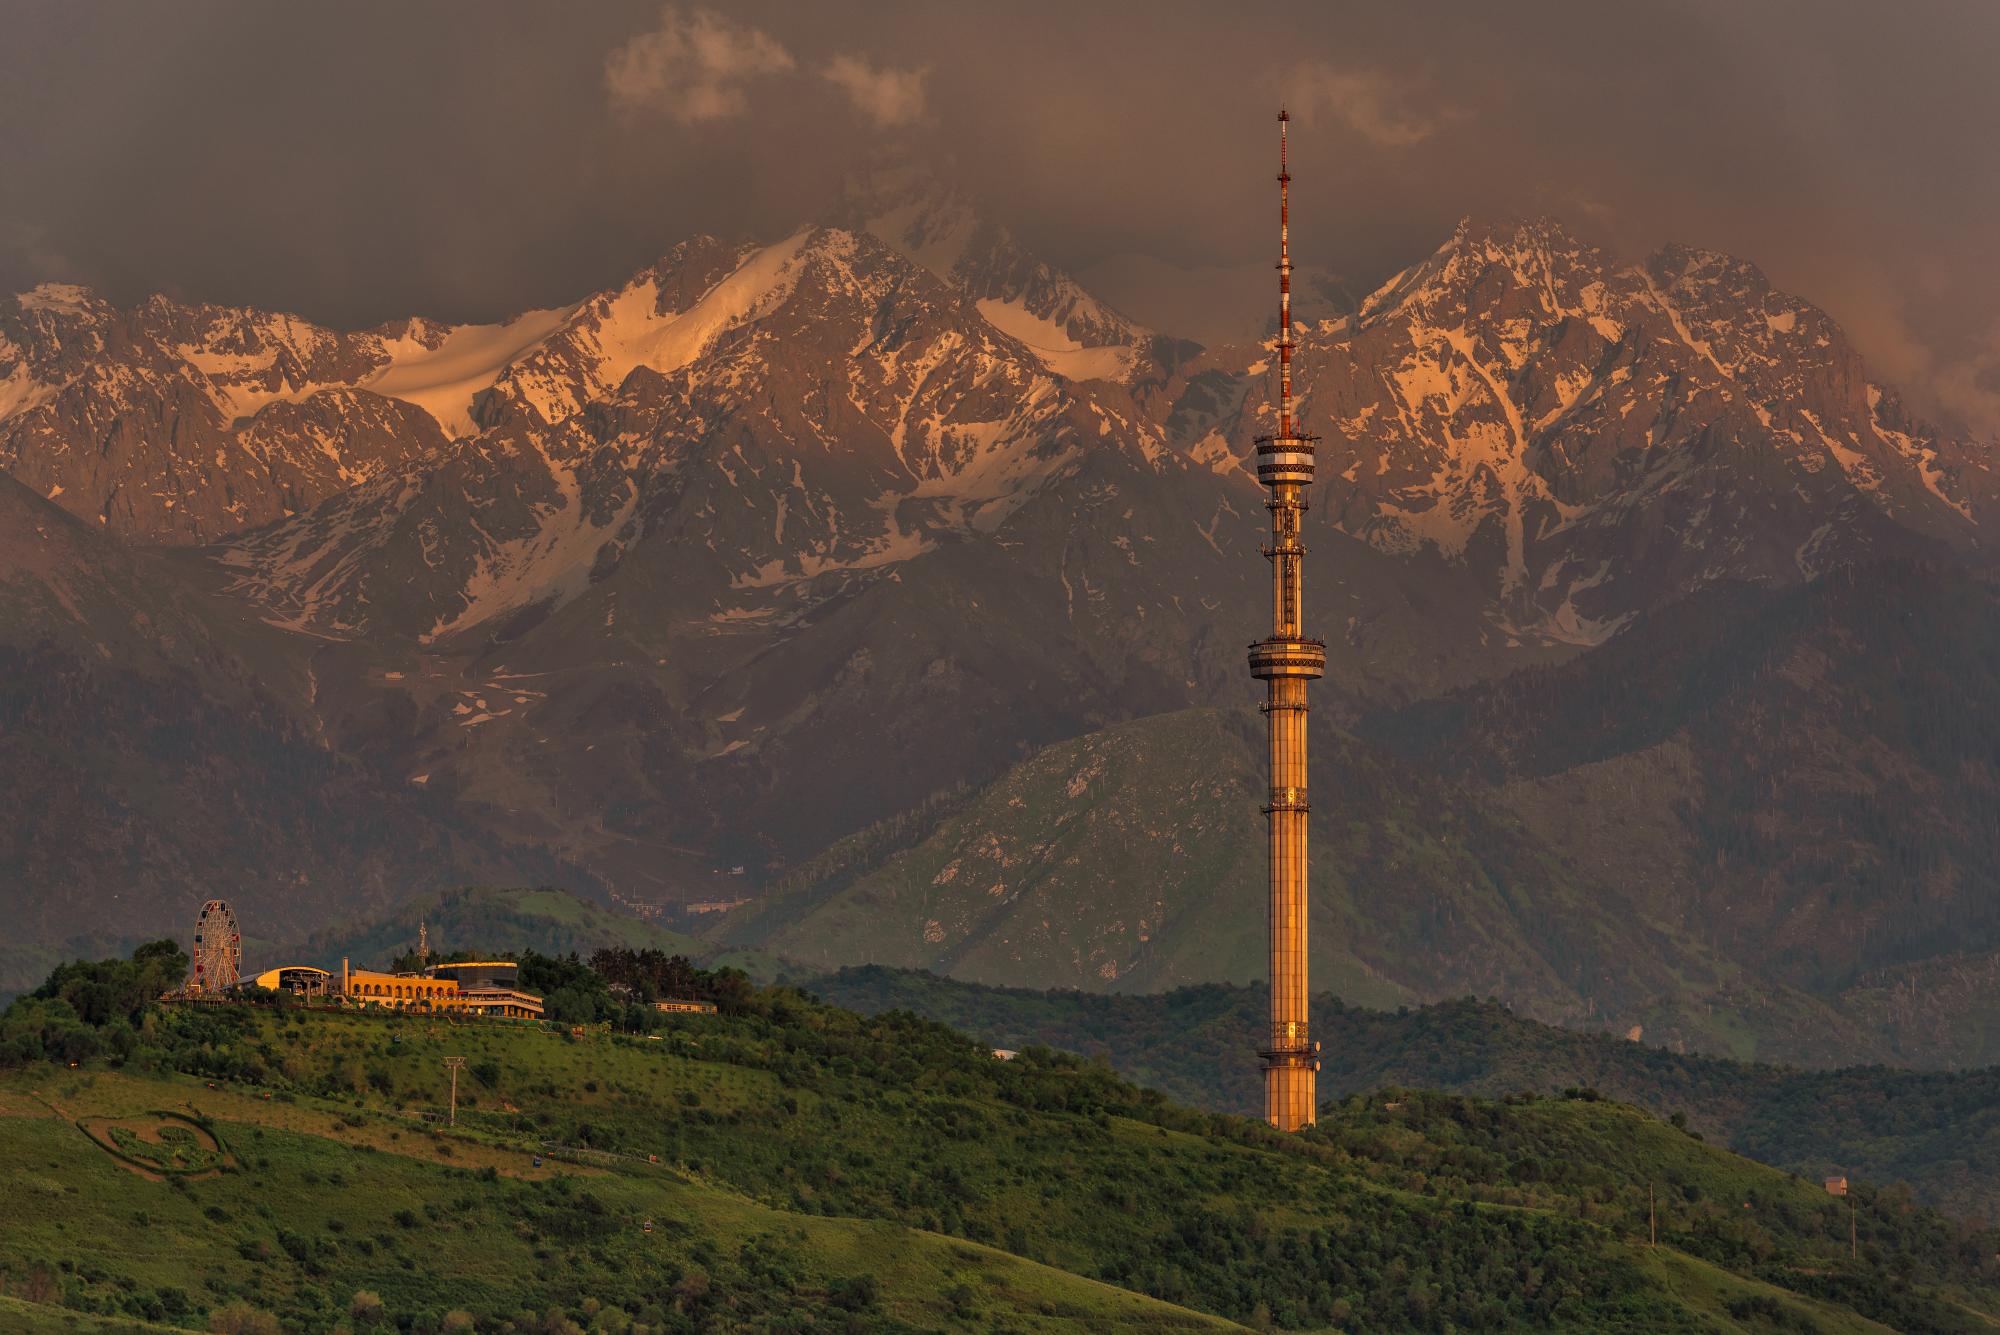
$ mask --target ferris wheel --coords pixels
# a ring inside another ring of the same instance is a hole
[[[240,953],[240,937],[235,916],[225,901],[214,899],[203,903],[194,930],[192,992],[219,991],[233,986],[238,980]]]

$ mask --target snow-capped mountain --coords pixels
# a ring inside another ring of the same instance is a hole
[[[880,180],[854,190],[822,220],[763,241],[688,240],[604,292],[483,327],[418,321],[344,334],[290,316],[151,300],[124,312],[81,290],[44,286],[0,310],[0,464],[33,491],[116,537],[176,546],[166,565],[284,642],[318,742],[638,898],[698,897],[714,866],[769,874],[869,825],[996,774],[1031,748],[1148,713],[1247,697],[1241,655],[1264,606],[1261,493],[1240,463],[1267,414],[1268,349],[1200,351],[1127,321],[953,194],[922,181]],[[1824,316],[1735,261],[1681,250],[1624,268],[1551,225],[1468,226],[1349,315],[1299,327],[1307,427],[1324,435],[1307,619],[1329,642],[1328,718],[1566,656],[1703,584],[1732,579],[1796,582],[1865,555],[1980,550],[1994,495],[1986,455],[1913,424]]]
[[[738,619],[788,614],[824,577],[883,570],[966,534],[989,533],[1085,449],[1131,450],[1142,463],[1165,455],[1161,430],[1047,368],[1039,352],[990,322],[966,296],[865,233],[811,227],[768,246],[729,247],[705,238],[685,244],[620,288],[585,301],[533,350],[501,373],[479,409],[491,426],[426,463],[354,488],[316,510],[230,542],[225,561],[241,575],[241,589],[305,628],[341,636],[383,631],[433,643],[530,605],[552,610],[610,572],[635,543],[667,539],[680,550],[669,604]]]
[[[1516,636],[1594,644],[1645,611],[1721,579],[1800,581],[1856,559],[1982,548],[2000,490],[1989,453],[1912,423],[1892,390],[1872,381],[1845,335],[1815,306],[1774,290],[1755,266],[1715,253],[1676,246],[1626,267],[1552,223],[1467,223],[1428,259],[1389,280],[1351,316],[1298,327],[1297,375],[1308,429],[1321,433],[1319,503],[1332,524],[1383,552],[1466,571],[1482,583],[1496,627]],[[1170,426],[1193,457],[1233,469],[1272,419],[1262,388],[1271,360],[1224,353],[1194,365]]]
[[[290,315],[239,308],[184,305],[159,296],[122,311],[83,288],[47,283],[0,306],[0,465],[43,496],[121,536],[148,543],[197,543],[283,517],[418,458],[472,427],[473,404],[511,359],[559,325],[562,312],[532,312],[501,325],[450,328],[417,319],[362,333],[337,333]]]
[[[691,240],[622,286],[566,308],[525,312],[496,324],[451,326],[418,317],[355,333],[330,330],[291,314],[181,303],[159,296],[122,311],[83,287],[47,283],[0,306],[0,466],[70,511],[143,543],[202,543],[284,517],[525,409],[546,426],[611,393],[638,366],[665,373],[697,357],[756,300],[786,286],[792,257],[810,227],[772,246]],[[888,245],[976,304],[982,319],[1028,348],[1043,368],[1062,379],[1130,382],[1149,359],[1154,338],[1020,247],[1007,230],[980,217],[963,196],[931,180],[887,173],[855,182],[833,211],[838,224]]]
[[[981,302],[867,232],[814,226],[762,247],[692,240],[619,287],[585,301],[482,397],[484,429],[405,469],[359,485],[291,519],[228,539],[209,558],[229,589],[278,625],[408,658],[396,680],[444,660],[477,665],[476,680],[425,707],[409,769],[428,785],[467,783],[485,800],[543,808],[608,783],[684,852],[725,844],[734,858],[798,855],[851,828],[1002,763],[1021,747],[1133,709],[1167,707],[1236,668],[1232,637],[1215,637],[1214,614],[1249,597],[1258,573],[1248,524],[1235,533],[1222,507],[1252,514],[1247,480],[1226,483],[1174,454],[1120,385],[1068,378],[983,313]],[[649,890],[664,869],[632,831],[598,828],[590,837],[606,857],[644,859]],[[826,759],[873,746],[886,770],[859,787]],[[606,745],[644,718],[642,745]]]

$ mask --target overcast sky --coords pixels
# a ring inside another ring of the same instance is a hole
[[[1165,3],[684,5],[437,0],[323,3],[0,0],[0,290],[53,279],[87,282],[126,302],[150,293],[287,308],[344,327],[415,313],[465,320],[565,302],[615,282],[690,232],[779,234],[818,207],[856,163],[886,156],[926,160],[988,199],[1039,254],[1102,284],[1137,317],[1212,336],[1240,310],[1220,295],[1269,276],[1271,114],[1281,96],[1295,109],[1296,246],[1303,259],[1367,283],[1434,248],[1461,214],[1551,213],[1630,257],[1671,238],[1741,254],[1845,323],[1876,366],[1928,409],[2000,433],[2000,157],[2000,3],[1706,2],[1206,5]]]

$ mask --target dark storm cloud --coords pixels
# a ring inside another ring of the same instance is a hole
[[[1743,254],[1844,321],[1878,365],[1933,407],[2000,430],[2000,269],[1991,256],[2000,174],[1987,143],[2000,120],[2000,6],[1735,3],[1486,5],[906,4],[668,7],[653,3],[0,3],[0,288],[69,277],[128,301],[149,291],[291,308],[339,325],[367,324],[413,311],[462,319],[557,303],[614,281],[690,231],[770,233],[790,225],[871,156],[920,156],[991,199],[1037,250],[1108,284],[1141,318],[1216,326],[1216,298],[1269,271],[1270,112],[1280,95],[1294,104],[1299,248],[1307,259],[1366,283],[1431,249],[1462,214],[1549,213],[1630,255],[1675,238]]]

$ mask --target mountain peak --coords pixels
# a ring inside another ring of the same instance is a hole
[[[1582,244],[1562,219],[1553,215],[1524,216],[1507,214],[1491,215],[1462,215],[1442,249],[1488,244],[1501,245],[1532,245],[1564,250],[1575,248]]]
[[[52,281],[41,283],[16,297],[17,306],[24,311],[44,311],[77,314],[93,314],[109,309],[109,304],[91,289],[79,284]]]
[[[1509,312],[1505,318],[1534,311],[1536,319],[1558,318],[1589,305],[1582,289],[1605,278],[1614,267],[1611,257],[1576,237],[1559,219],[1466,215],[1430,257],[1392,277],[1362,302],[1357,321],[1363,325],[1405,313],[1429,312],[1424,318],[1433,322],[1449,318],[1452,312]]]
[[[981,304],[981,310],[999,310],[1003,328],[1041,348],[1061,352],[1110,348],[1137,349],[1151,334],[1085,290],[1075,279],[1029,252],[1008,228],[986,217],[967,193],[922,165],[885,162],[867,167],[850,178],[830,218],[836,225],[868,233]],[[1128,377],[1136,358],[1127,356],[1114,378]]]
[[[1768,278],[1756,264],[1728,253],[1672,241],[1646,260],[1644,267],[1662,286],[1682,289],[1714,288],[1739,297],[1759,296],[1771,290]]]

